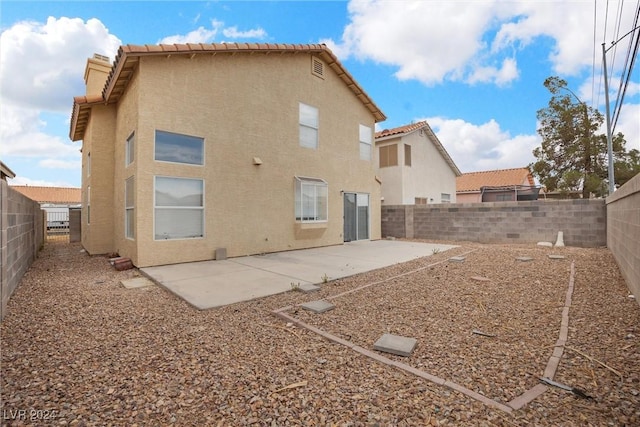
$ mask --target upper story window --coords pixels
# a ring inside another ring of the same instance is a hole
[[[396,166],[398,165],[398,151],[397,144],[388,145],[379,147],[379,167],[383,167]]]
[[[404,144],[404,162],[405,166],[411,166],[411,146],[407,144]]]
[[[372,132],[371,128],[363,125],[359,125],[360,159],[369,161],[371,160],[372,144]]]
[[[318,129],[319,125],[318,114],[318,109],[314,107],[301,103],[299,103],[299,125],[300,145],[303,147],[317,149],[318,145]]]
[[[157,130],[155,132],[155,161],[162,161],[188,164],[195,165],[204,165],[204,140],[203,138]]]
[[[135,159],[135,136],[133,132],[127,139],[126,141],[125,152],[125,165],[128,165],[132,163]]]

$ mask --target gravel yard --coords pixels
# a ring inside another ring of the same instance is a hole
[[[194,425],[274,425],[362,425],[611,426],[640,425],[640,306],[632,298],[608,249],[546,248],[533,245],[483,245],[457,242],[458,248],[394,266],[323,284],[321,291],[309,294],[293,292],[201,312],[158,286],[126,290],[119,281],[138,275],[135,270],[116,272],[103,257],[86,255],[78,244],[47,243],[9,302],[8,313],[1,325],[1,393],[2,425]],[[554,386],[520,409],[507,413],[446,387],[376,361],[275,316],[272,311],[289,306],[285,314],[371,351],[374,343],[385,332],[417,339],[417,346],[409,358],[385,354],[390,359],[450,381],[504,404],[539,384],[558,338],[573,261],[575,272],[567,341],[554,380],[583,390],[593,398],[585,400]],[[325,297],[337,308],[318,315],[296,305]],[[447,261],[458,254],[467,257],[463,263]],[[523,256],[534,258],[529,263],[515,260]],[[548,259],[549,254],[563,255],[565,259]],[[473,334],[474,329],[494,336]]]

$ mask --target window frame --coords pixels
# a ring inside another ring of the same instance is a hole
[[[404,165],[410,167],[412,166],[412,161],[411,154],[412,148],[411,150],[411,145],[405,143],[404,146]]]
[[[135,160],[135,132],[132,132],[126,140],[125,145],[125,166],[131,165]],[[154,141],[154,157],[155,155],[155,139]]]
[[[302,102],[299,102],[299,110],[298,108],[299,116],[298,124],[299,130],[299,143],[300,147],[313,149],[317,150],[319,146],[319,112],[318,108]],[[315,142],[312,146],[303,142],[303,133],[309,131],[307,130],[312,130],[315,136]],[[303,109],[314,110],[314,123],[309,122],[307,123],[303,121]]]
[[[299,176],[295,176],[294,218],[297,223],[327,223],[329,219],[328,215],[329,211],[329,201],[328,184],[324,179]],[[313,210],[312,215],[308,218],[305,217],[305,208],[303,195],[305,188],[313,188]],[[319,210],[322,206],[318,199],[324,196],[324,216]],[[324,194],[318,194],[318,189],[324,189]]]
[[[359,124],[359,138],[360,160],[371,161],[372,156],[373,136],[372,128],[365,125]]]
[[[124,232],[125,238],[131,240],[135,240],[135,179],[133,175],[125,180],[125,191],[124,206],[125,204]],[[130,198],[131,204],[128,203]],[[132,218],[128,218],[130,214]],[[130,219],[132,222],[130,225]]]
[[[398,146],[397,142],[392,144],[384,145],[378,147],[379,161],[379,168],[398,166]],[[391,164],[390,152],[393,147],[395,154],[393,159],[395,163]]]
[[[204,137],[202,137],[191,135],[168,131],[163,130],[159,129],[155,129],[154,134],[154,161],[177,164],[189,166],[205,166],[205,141]],[[190,139],[199,140],[201,145],[200,150],[200,163],[191,162],[185,161],[178,161],[174,159],[168,159],[158,158],[158,134],[160,133],[166,135],[175,135],[179,137],[190,138]]]
[[[205,214],[205,180],[201,178],[179,177],[173,176],[155,175],[153,183],[154,186],[153,191],[153,210],[154,208],[153,216],[154,220],[153,229],[153,240],[157,241],[192,240],[205,238],[205,225],[206,221]],[[201,212],[201,230],[200,235],[192,236],[185,236],[160,238],[157,230],[158,222],[157,214],[159,210],[164,211],[168,210],[199,211]],[[176,180],[197,181],[201,182],[201,202],[200,206],[184,206],[158,205],[157,196],[157,185],[158,179]]]
[[[441,193],[441,203],[451,203],[451,194],[449,193]]]

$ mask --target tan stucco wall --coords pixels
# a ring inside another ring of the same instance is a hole
[[[288,55],[238,55],[197,55],[193,57],[143,57],[127,92],[120,100],[112,156],[115,160],[113,182],[112,248],[122,256],[130,257],[138,267],[212,259],[216,248],[226,247],[228,256],[235,256],[343,243],[343,191],[370,193],[370,238],[380,239],[380,185],[376,181],[372,162],[359,160],[359,124],[374,128],[374,117],[327,65],[324,80],[311,74],[311,58],[308,54]],[[154,176],[201,178],[205,181],[205,238],[154,241]],[[325,179],[328,183],[329,201],[329,221],[321,228],[303,228],[294,219],[295,175]],[[205,166],[196,166],[154,161],[154,138],[156,129],[205,138]],[[317,150],[299,147],[298,102],[315,106],[319,111],[319,146]],[[136,241],[124,240],[124,180],[133,174],[136,181]],[[136,136],[136,163],[124,170],[124,141],[135,130]],[[253,157],[259,157],[263,163],[258,166],[253,164]]]
[[[114,166],[113,143],[116,118],[114,108],[106,106],[95,106],[92,110],[91,116],[86,130],[82,148],[83,165],[82,172],[82,245],[91,254],[101,254],[113,251],[113,182]],[[88,222],[88,207],[89,188],[90,186],[90,219]],[[87,166],[89,153],[91,157],[90,175]]]
[[[379,147],[391,144],[398,144],[398,166],[378,168],[377,172],[382,181],[382,195],[384,199],[384,205],[414,204],[417,197],[426,198],[431,203],[441,203],[441,193],[449,194],[452,203],[456,202],[455,188],[456,184],[456,176],[452,169],[428,137],[426,132],[417,131],[401,137],[384,140],[376,144],[376,165],[379,164]],[[411,145],[411,166],[405,166],[405,144]]]

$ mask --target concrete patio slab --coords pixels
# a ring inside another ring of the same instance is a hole
[[[322,313],[334,309],[335,305],[332,304],[327,301],[323,300],[316,300],[318,301],[313,301],[299,305],[304,309],[309,310],[315,313]]]
[[[407,357],[412,353],[417,343],[416,339],[385,333],[374,344],[373,348],[376,350]]]
[[[120,282],[125,288],[129,289],[140,288],[155,285],[152,281],[145,277],[137,277],[135,278],[127,279]]]
[[[145,275],[197,308],[207,309],[290,291],[293,283],[301,286],[324,283],[326,276],[330,281],[426,256],[457,247],[457,246],[392,240],[350,242],[340,245],[251,256],[143,268],[139,269]]]

